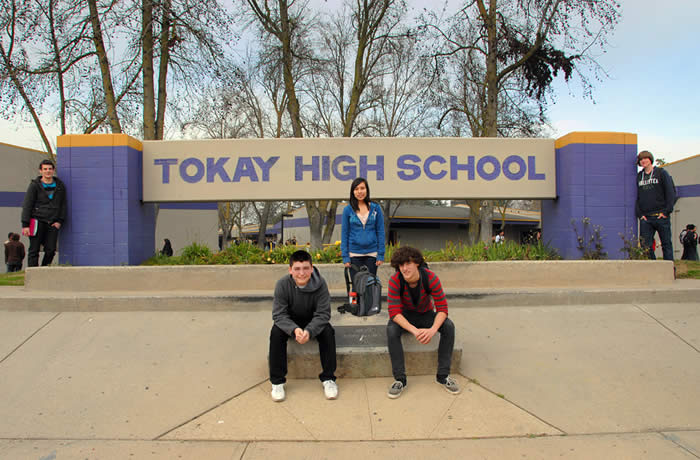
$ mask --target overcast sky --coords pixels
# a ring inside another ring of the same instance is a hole
[[[623,17],[615,32],[609,39],[610,45],[607,53],[597,59],[608,72],[610,79],[595,83],[594,102],[583,97],[580,86],[575,82],[569,87],[561,81],[556,81],[557,102],[548,113],[554,129],[553,137],[558,137],[573,131],[615,131],[637,133],[639,149],[650,150],[658,158],[674,161],[700,153],[700,17],[700,0],[674,0],[663,2],[656,0],[621,0]],[[33,125],[25,125],[0,120],[0,142],[44,150]],[[49,134],[54,140],[58,130],[49,130]]]
[[[610,41],[609,51],[599,59],[610,75],[610,79],[597,83],[594,95],[595,104],[581,96],[580,88],[575,84],[571,85],[572,96],[566,85],[559,83],[557,87],[558,100],[548,113],[558,136],[573,131],[617,131],[637,133],[639,150],[649,150],[658,158],[674,161],[700,153],[700,23],[700,2],[696,0],[674,0],[662,2],[655,0],[621,0],[623,17]]]

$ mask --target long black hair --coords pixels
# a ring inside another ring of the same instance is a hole
[[[351,206],[354,211],[358,211],[359,209],[358,201],[354,194],[354,190],[359,184],[364,183],[366,187],[367,193],[364,201],[369,208],[370,202],[370,189],[368,183],[366,179],[361,177],[357,177],[352,183],[350,189],[350,197],[349,201]]]

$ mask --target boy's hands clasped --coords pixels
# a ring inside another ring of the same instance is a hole
[[[303,330],[299,328],[294,329],[295,339],[298,343],[303,345],[303,344],[307,343],[310,339],[310,335],[308,331],[307,330]]]

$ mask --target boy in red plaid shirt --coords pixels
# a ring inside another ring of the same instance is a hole
[[[390,319],[387,325],[388,347],[392,364],[392,370],[395,380],[387,394],[389,398],[398,398],[407,385],[403,348],[400,336],[405,332],[413,334],[417,341],[424,345],[428,344],[436,333],[440,333],[436,382],[441,385],[450,393],[455,395],[460,393],[459,385],[449,375],[455,336],[455,326],[448,316],[447,302],[439,279],[436,274],[425,267],[424,257],[418,249],[410,247],[401,247],[394,252],[390,264],[397,272],[389,279],[387,299]]]

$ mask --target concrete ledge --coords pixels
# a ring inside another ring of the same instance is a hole
[[[51,292],[27,290],[21,287],[0,287],[0,310],[11,311],[93,311],[97,312],[120,311],[271,311],[272,291],[136,291],[66,292]],[[541,288],[445,289],[450,308],[501,306],[591,305],[595,304],[664,303],[677,303],[696,302],[700,295],[700,280],[677,280],[669,285],[613,288],[578,287],[551,289]],[[331,290],[331,305],[333,310],[346,301],[345,290]]]
[[[150,267],[136,266],[114,267],[54,267],[30,268],[26,270],[25,289],[33,291],[68,292],[129,291],[242,291],[259,290],[272,291],[276,281],[287,273],[287,267],[282,265],[229,265],[225,266],[164,266]],[[669,285],[673,283],[673,264],[669,261],[509,261],[505,262],[437,262],[429,265],[437,273],[446,289],[525,288],[619,287],[635,287]],[[318,264],[317,266],[332,290],[345,290],[345,284],[342,264]],[[394,270],[385,263],[378,272],[385,286]]]
[[[359,318],[347,315],[336,315],[331,322],[336,332],[337,378],[348,378],[392,377],[391,362],[386,343],[386,326],[389,316],[384,312],[376,316]],[[402,337],[407,375],[435,375],[437,367],[437,352],[440,336],[436,335],[428,345],[421,345],[409,334],[403,334]],[[291,339],[288,343],[288,378],[317,378],[321,370],[320,357],[317,342],[313,341],[301,346]],[[462,355],[462,345],[456,341],[453,351],[451,368],[456,372],[460,367]]]

